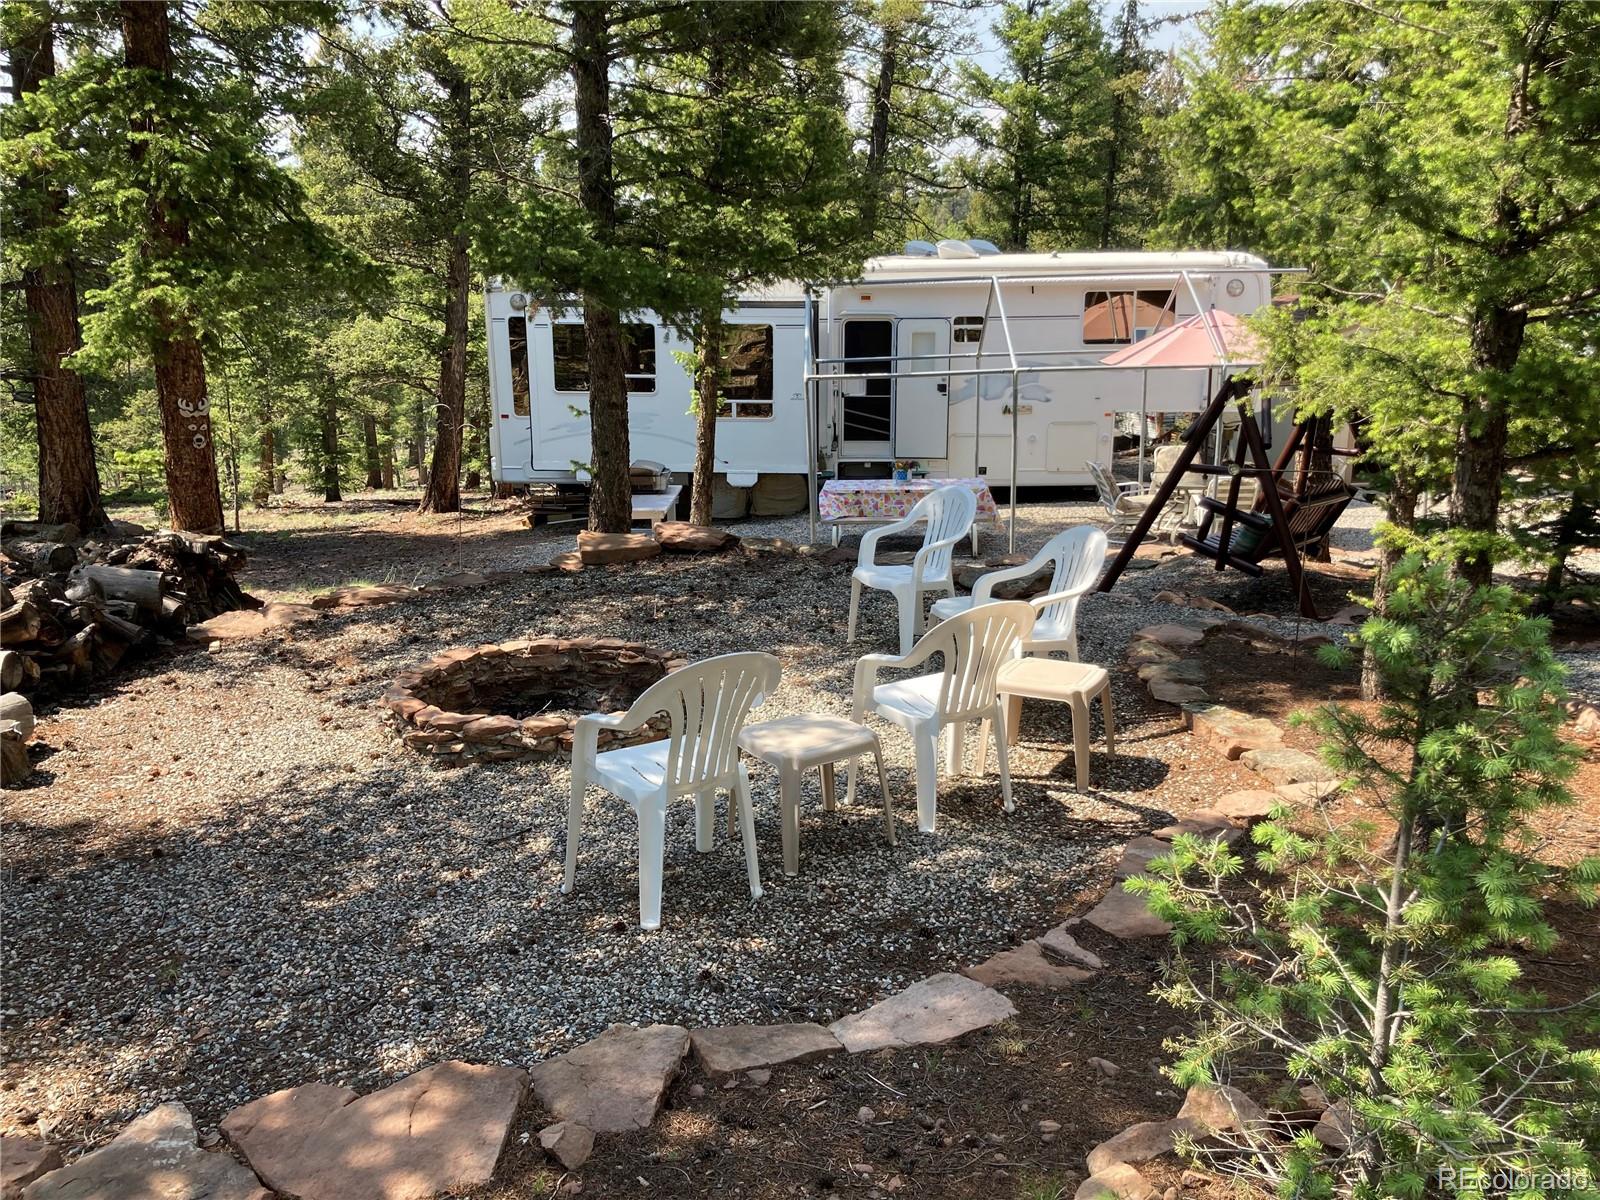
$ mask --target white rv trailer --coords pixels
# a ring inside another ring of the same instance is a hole
[[[806,475],[814,468],[846,477],[887,477],[897,462],[913,461],[933,478],[983,476],[1002,486],[1010,483],[1014,451],[1019,485],[1089,485],[1087,461],[1111,462],[1116,413],[1193,412],[1205,408],[1214,382],[1206,371],[1083,370],[1111,352],[1207,308],[1247,314],[1270,302],[1273,272],[1262,259],[1239,252],[996,253],[984,243],[909,243],[907,253],[871,259],[855,281],[822,287],[778,286],[744,296],[729,310],[731,375],[715,439],[719,472],[744,487],[766,474]],[[491,434],[494,479],[507,483],[574,482],[590,456],[584,337],[579,309],[542,309],[510,285],[491,280],[486,297],[493,420]],[[695,436],[690,375],[675,353],[692,347],[651,313],[629,315],[630,445],[633,458],[656,460],[680,476],[692,470]]]

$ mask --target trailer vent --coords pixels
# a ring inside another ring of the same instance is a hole
[[[983,239],[969,239],[968,244],[981,256],[997,255],[1002,252],[994,243]]]
[[[939,249],[932,243],[922,240],[910,240],[905,243],[903,250],[904,255],[914,257],[936,257]]]
[[[979,251],[965,241],[954,239],[945,239],[938,242],[937,247],[938,258],[951,260],[960,259],[974,259],[979,257]]]

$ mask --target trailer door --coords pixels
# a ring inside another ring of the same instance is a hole
[[[492,464],[492,477],[501,482],[520,482],[531,478],[532,452],[531,386],[528,325],[524,313],[513,311],[507,319],[494,318],[490,323],[490,379],[493,408],[491,442],[495,460]]]
[[[948,355],[950,347],[950,321],[944,318],[904,318],[899,321],[897,351],[900,373],[930,377],[901,378],[897,381],[894,450],[896,459],[942,460],[948,457],[949,401]]]

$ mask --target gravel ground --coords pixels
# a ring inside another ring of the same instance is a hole
[[[832,1019],[930,972],[976,961],[1053,923],[1103,885],[1117,849],[1129,838],[1256,778],[1239,766],[1194,752],[1171,708],[1151,704],[1125,670],[1115,674],[1120,755],[1096,758],[1091,790],[1072,790],[1069,731],[1060,709],[1029,705],[1014,766],[1018,812],[1003,816],[995,779],[943,782],[936,836],[915,831],[910,741],[882,726],[899,819],[900,845],[883,843],[874,777],[867,772],[854,807],[824,816],[809,778],[798,878],[782,876],[775,779],[765,767],[753,769],[765,898],[750,901],[737,838],[696,855],[689,804],[671,815],[661,932],[638,932],[635,825],[622,802],[591,792],[575,895],[559,895],[567,769],[564,759],[441,770],[399,745],[375,702],[398,671],[449,646],[539,634],[623,636],[695,658],[738,649],[769,649],[784,660],[784,684],[758,717],[812,709],[847,715],[854,657],[894,645],[892,601],[869,592],[859,644],[842,645],[849,568],[810,558],[732,556],[553,575],[325,618],[288,636],[189,653],[126,676],[93,704],[48,715],[38,737],[53,750],[30,786],[5,796],[5,1046],[10,1085],[0,1090],[0,1131],[22,1131],[38,1116],[58,1140],[94,1141],[159,1100],[183,1098],[208,1125],[233,1105],[275,1088],[316,1080],[368,1089],[442,1057],[525,1064],[588,1038],[613,1021],[733,1022]],[[1135,628],[1190,613],[1151,599],[1162,588],[1203,590],[1211,568],[1182,554],[1085,600],[1079,632],[1085,660],[1119,664]],[[1019,550],[1095,510],[1089,503],[1026,506]],[[742,524],[740,532],[803,537],[803,520]],[[529,555],[570,547],[570,529],[533,540]]]

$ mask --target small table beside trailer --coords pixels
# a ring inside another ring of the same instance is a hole
[[[818,510],[821,520],[831,527],[832,545],[839,545],[842,526],[887,524],[904,519],[921,498],[937,488],[949,486],[965,486],[974,492],[978,500],[977,513],[970,535],[973,555],[978,555],[978,522],[985,522],[999,529],[998,507],[986,482],[979,478],[951,479],[914,478],[907,480],[879,479],[832,479],[823,484],[818,496]]]

